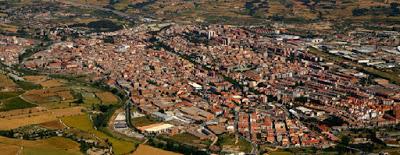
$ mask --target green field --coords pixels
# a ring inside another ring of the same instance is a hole
[[[42,88],[40,85],[34,84],[30,82],[22,81],[15,81],[16,84],[21,88],[25,90],[40,89]]]
[[[0,100],[5,99],[6,99],[10,98],[15,97],[23,93],[24,92],[0,92]]]
[[[56,155],[54,154],[63,155],[79,155],[83,153],[75,152],[69,152],[65,150],[61,149],[49,148],[35,148],[27,147],[23,149],[23,154],[26,155]]]
[[[222,146],[233,146],[239,148],[240,151],[246,152],[250,152],[252,149],[252,145],[244,139],[240,138],[239,137],[238,143],[234,143],[236,142],[235,135],[223,134],[225,135],[220,136],[218,140],[217,145]]]
[[[199,138],[192,135],[188,133],[183,133],[181,134],[177,134],[171,137],[171,139],[172,139],[179,142],[191,144],[192,143],[197,143],[195,142],[200,140]]]
[[[21,109],[34,107],[37,105],[33,104],[32,104],[23,100],[19,97],[14,97],[12,98],[6,99],[1,101],[0,111],[6,111],[18,109]]]
[[[132,120],[132,124],[137,127],[140,127],[149,125],[161,122],[159,121],[158,121],[148,116],[142,116],[144,117],[140,117],[134,118]]]
[[[294,153],[288,152],[281,152],[278,151],[269,153],[271,155],[291,155]]]
[[[106,140],[107,140],[112,143],[114,153],[117,154],[126,154],[131,152],[134,150],[137,143],[118,139],[110,136],[104,133],[94,129],[94,128],[91,121],[90,120],[88,115],[77,115],[79,116],[74,116],[66,117],[62,118],[62,120],[67,126],[75,128],[87,133],[93,134],[101,139]]]
[[[46,139],[40,140],[25,140],[17,139],[2,137],[0,135],[0,149],[2,149],[2,151],[6,151],[4,155],[13,154],[12,152],[7,153],[7,149],[9,148],[11,149],[15,149],[15,151],[20,152],[20,150],[23,155],[52,155],[56,154],[61,155],[78,155],[82,154],[80,151],[78,143],[66,138],[58,137],[54,137]]]

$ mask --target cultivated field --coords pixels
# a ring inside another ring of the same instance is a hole
[[[44,108],[34,107],[36,108],[23,109],[15,110],[4,112],[0,112],[0,130],[9,130],[28,125],[36,124],[40,124],[48,122],[58,121],[59,116],[60,117],[78,115],[82,114],[81,110],[82,112],[83,107],[75,107],[59,109],[54,109],[48,110]]]
[[[173,152],[167,151],[160,149],[156,148],[146,145],[141,144],[136,150],[132,155],[180,155],[179,153],[175,153]]]
[[[118,103],[119,100],[118,99],[116,96],[109,92],[97,92],[99,93],[95,93],[98,98],[100,99],[103,104],[114,104]]]
[[[25,76],[23,77],[26,81],[31,82],[36,84],[40,84],[42,82],[46,81],[48,78],[45,76]]]
[[[7,89],[13,90],[18,86],[9,78],[5,75],[1,74],[0,74],[0,90],[4,89],[9,90]]]
[[[77,155],[82,154],[79,150],[79,144],[69,139],[58,137],[48,138],[50,139],[38,140],[33,141],[27,140],[13,139],[0,136],[0,148],[2,151],[1,155],[2,154],[7,155],[14,155],[19,153],[17,152],[19,152],[25,155],[50,155],[54,154],[73,155]]]
[[[15,97],[13,97],[5,99],[0,100],[0,111],[6,111],[18,109],[21,109],[35,107],[36,105],[30,103],[17,96]]]
[[[59,121],[61,120],[54,120],[56,121],[52,121],[39,124],[38,125],[48,129],[53,129],[51,130],[55,129],[53,130],[62,129],[63,129],[67,126],[65,126]]]
[[[71,91],[69,88],[65,87],[55,87],[51,88],[37,90],[33,90],[25,92],[22,96],[26,101],[37,104],[41,106],[43,106],[51,108],[70,106],[67,104],[60,104],[63,103],[70,103],[74,101],[75,99],[73,95],[72,96]],[[53,107],[53,105],[56,105],[56,107]]]
[[[44,81],[40,83],[39,84],[43,87],[48,88],[55,87],[59,87],[64,85],[65,81],[52,79],[50,80]]]
[[[13,25],[6,24],[0,23],[0,33],[1,31],[12,32],[17,32],[17,27]]]

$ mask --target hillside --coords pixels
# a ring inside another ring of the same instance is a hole
[[[208,0],[198,1],[176,0],[69,0],[71,1],[83,3],[91,5],[98,5],[131,14],[141,14],[155,18],[164,20],[189,21],[222,22],[227,21],[235,23],[261,22],[267,20],[281,20],[291,22],[296,22],[328,20],[341,20],[345,19],[366,21],[379,19],[381,20],[398,21],[400,12],[395,0]]]

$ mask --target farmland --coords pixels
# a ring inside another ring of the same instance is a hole
[[[9,78],[5,75],[1,74],[0,75],[0,82],[1,80],[0,86],[0,90],[11,91],[11,90],[15,90],[17,87],[17,85]]]
[[[135,149],[136,141],[128,141],[113,137],[109,132],[102,132],[94,128],[93,124],[89,118],[89,115],[85,113],[88,109],[92,110],[99,105],[105,104],[106,105],[117,104],[121,101],[118,97],[109,92],[83,84],[78,82],[39,75],[37,76],[26,76],[22,77],[24,80],[15,81],[5,75],[1,75],[0,77],[3,82],[0,83],[2,90],[0,93],[0,130],[5,131],[13,130],[23,127],[28,127],[32,125],[43,127],[50,130],[65,129],[66,133],[79,137],[84,137],[93,140],[98,141],[100,146],[106,146],[109,142],[113,147],[114,154],[124,154],[132,152]],[[53,154],[57,153],[68,154],[80,154],[79,143],[77,151],[73,151],[59,146],[50,146],[46,147],[27,145],[22,145],[0,143],[0,148],[4,147],[9,148],[7,154],[17,154],[14,152],[19,152],[23,154]],[[56,143],[52,138],[34,142],[42,144],[52,139]],[[66,129],[63,123],[72,128]],[[108,121],[106,118],[102,121]]]
[[[106,139],[110,142],[113,147],[114,152],[117,154],[125,154],[130,152],[134,150],[135,148],[136,143],[119,139],[116,138],[99,131],[100,130],[95,130],[91,121],[90,120],[88,115],[79,115],[75,116],[65,117],[61,120],[68,126],[77,129],[85,133],[89,133],[94,135],[99,138],[104,140]]]
[[[48,79],[40,76],[36,77],[30,75],[27,79],[30,81],[43,87],[42,89],[36,89],[24,92],[21,97],[29,102],[37,104],[44,107],[51,108],[64,108],[72,106],[83,106],[88,107],[93,105],[102,103],[105,104],[115,104],[119,102],[119,100],[116,96],[111,93],[86,86],[82,86],[78,84],[71,82],[63,80],[57,79]]]
[[[39,124],[38,125],[48,129],[53,129],[51,130],[55,129],[53,130],[58,129],[63,129],[66,127],[58,120],[54,120],[56,121],[52,121]]]
[[[29,108],[37,106],[28,102],[27,102],[19,97],[11,97],[13,98],[8,98],[1,101],[0,107],[0,111],[6,111],[18,109]]]
[[[9,155],[13,155],[18,153],[15,152],[22,152],[22,154],[29,155],[44,155],[48,154],[48,155],[56,153],[56,154],[77,155],[82,154],[79,150],[79,144],[71,140],[65,138],[57,137],[41,140],[37,140],[33,141],[27,140],[13,139],[4,137],[0,137],[0,148],[8,148],[1,151],[6,150],[6,152],[2,152],[2,154]]]
[[[104,104],[114,104],[118,103],[119,100],[118,99],[116,96],[109,92],[97,92],[96,95],[101,101]]]
[[[146,145],[139,145],[139,146],[136,150],[132,155],[145,155],[149,154],[158,155],[179,155],[179,153],[175,153],[173,152],[167,151],[160,149],[156,148]]]
[[[0,92],[0,100],[10,98],[15,97],[23,93],[24,92],[19,92],[21,91],[17,92]]]
[[[70,116],[82,114],[81,110],[82,112],[83,107],[75,107],[59,109],[55,109],[47,110],[46,108],[34,107],[36,108],[21,109],[8,111],[6,112],[0,112],[0,130],[8,130],[28,125],[35,124],[39,124],[54,121],[58,121],[58,118],[66,116]]]

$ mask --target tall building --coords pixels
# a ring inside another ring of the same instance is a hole
[[[208,39],[210,39],[214,37],[215,37],[215,31],[208,31],[208,36],[207,34]]]
[[[228,36],[227,38],[224,38],[223,43],[225,45],[229,46],[231,42],[231,40]]]

